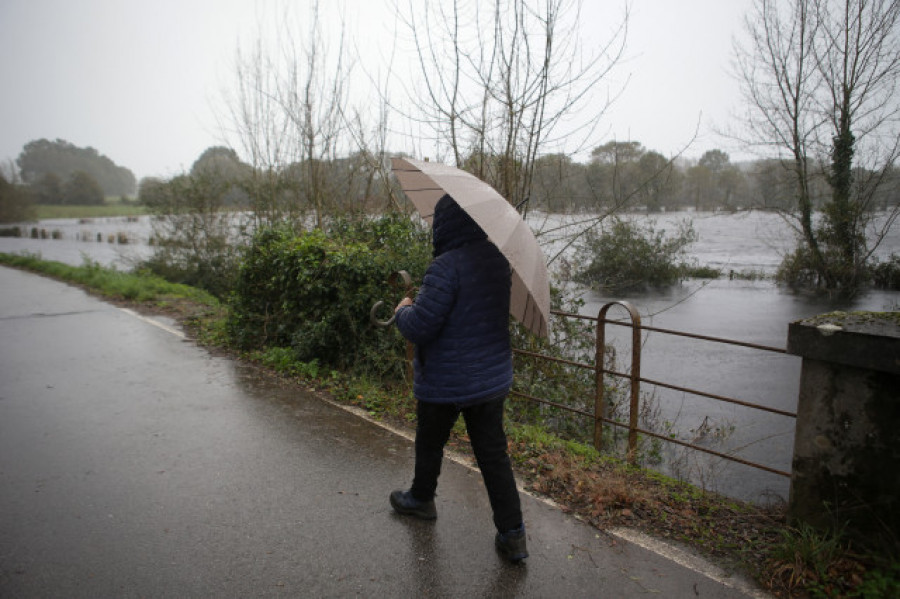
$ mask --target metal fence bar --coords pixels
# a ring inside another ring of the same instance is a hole
[[[535,397],[515,390],[511,390],[509,395],[515,395],[534,402],[543,404],[588,417],[593,418],[593,414],[587,411],[544,399]]]
[[[640,330],[641,320],[637,309],[631,304],[625,301],[616,301],[605,304],[601,309],[597,318],[597,334],[595,364],[596,371],[596,390],[597,398],[595,402],[594,445],[598,450],[602,448],[602,417],[605,412],[603,376],[605,371],[604,358],[606,344],[605,337],[605,331],[606,315],[612,307],[619,306],[624,308],[628,311],[632,324],[632,356],[630,372],[630,395],[628,457],[629,462],[636,460],[638,415],[639,411],[641,348]]]
[[[786,477],[790,477],[791,473],[761,464],[756,463],[731,455],[706,448],[674,438],[640,428],[637,428],[635,432],[702,452],[724,459]],[[588,417],[594,417],[589,412],[526,394],[513,390],[509,394],[525,399]],[[605,417],[599,418],[603,423],[622,428],[630,428],[628,424],[615,421]]]
[[[680,331],[650,326],[640,326],[641,330],[656,332],[678,336],[744,347],[783,354],[787,354],[787,350],[783,348],[779,348],[746,342]],[[630,323],[613,320],[607,320],[608,323],[620,326],[629,327],[635,326]]]
[[[628,460],[632,463],[635,459],[639,433],[644,435],[693,449],[721,458],[782,476],[791,476],[788,472],[713,450],[640,428],[638,424],[640,389],[640,383],[649,384],[788,417],[796,418],[796,414],[792,412],[641,377],[641,331],[654,332],[784,354],[787,350],[752,343],[641,325],[640,316],[635,307],[625,301],[615,301],[604,304],[596,317],[554,310],[550,313],[561,317],[592,321],[596,323],[596,345],[593,365],[514,348],[515,353],[526,356],[593,370],[595,374],[595,394],[593,415],[587,411],[525,394],[514,390],[510,394],[591,418],[594,422],[593,443],[598,450],[602,449],[602,425],[607,424],[628,429]],[[605,368],[604,358],[606,343],[606,331],[604,326],[609,323],[632,328],[632,354],[631,367],[627,374]],[[629,422],[625,424],[604,417],[605,405],[603,378],[605,374],[630,379],[630,391]],[[619,306],[628,310],[630,322],[607,319],[606,314],[613,306]]]
[[[716,337],[703,335],[681,331],[650,326],[640,325],[641,330],[656,332],[721,343],[732,345],[740,346],[783,354],[787,354],[787,349]],[[551,310],[552,314],[569,318],[585,320],[597,320],[598,317],[567,312],[556,310]],[[634,327],[633,323],[610,319],[606,319],[607,323],[625,327]]]
[[[731,461],[790,478],[790,472],[783,471],[778,469],[761,464],[749,461],[742,458],[713,450],[677,439],[642,429],[638,429],[637,432],[652,437],[656,438],[689,448]]]
[[[757,404],[720,395],[705,392],[685,387],[675,385],[641,377],[641,382],[657,386],[717,400],[763,411],[783,416],[796,418],[796,413]],[[630,374],[621,373],[606,369],[607,374],[624,378],[629,378]]]
[[[586,369],[594,370],[595,368],[594,364],[589,364],[558,358],[524,350],[513,348],[514,353],[530,357],[542,359],[553,362],[565,364]]]

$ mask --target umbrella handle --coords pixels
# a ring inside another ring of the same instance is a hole
[[[377,318],[376,313],[381,306],[385,304],[383,301],[377,301],[373,306],[370,312],[370,322],[374,325],[379,327],[386,328],[390,326],[394,323],[396,318],[396,314],[392,316],[387,320],[382,321]]]
[[[391,274],[388,279],[388,283],[392,288],[404,287],[405,297],[413,297],[415,289],[412,284],[412,280],[408,272],[404,270],[400,270]],[[383,301],[378,301],[373,306],[370,312],[370,321],[373,325],[384,328],[391,326],[395,321],[396,315],[391,316],[388,320],[379,320],[376,315],[377,312],[384,303]]]

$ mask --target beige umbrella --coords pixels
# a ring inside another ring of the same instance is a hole
[[[491,242],[497,246],[508,260],[512,268],[512,280],[510,312],[516,319],[538,336],[547,337],[550,308],[549,281],[545,257],[532,232],[516,210],[491,186],[465,171],[438,163],[399,158],[392,158],[392,169],[406,195],[412,202],[423,219],[430,223],[437,203],[443,195],[448,194],[461,206],[486,233]]]

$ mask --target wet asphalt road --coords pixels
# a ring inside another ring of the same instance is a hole
[[[490,509],[478,472],[448,460],[440,481],[437,522],[420,522],[393,515],[387,500],[391,490],[408,485],[413,463],[412,442],[312,395],[282,386],[231,360],[213,356],[170,331],[61,283],[0,266],[0,597],[642,597],[746,597],[746,590],[733,580],[719,581],[617,537],[598,532],[534,498],[522,497],[531,556],[524,567],[505,564],[494,550]]]

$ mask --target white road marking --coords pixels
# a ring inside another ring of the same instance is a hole
[[[186,339],[185,333],[153,319],[144,316],[127,308],[118,308],[123,312],[140,320],[159,328],[176,336],[182,339]]]

